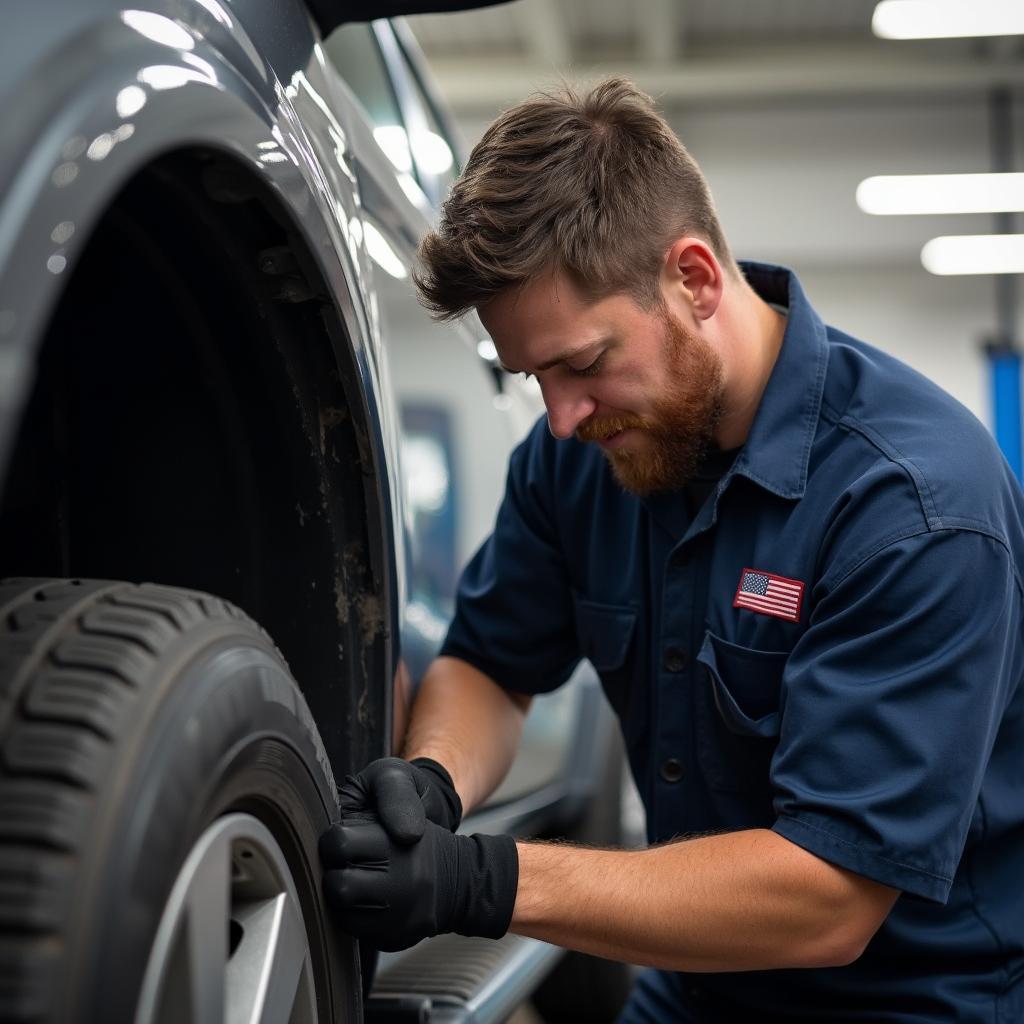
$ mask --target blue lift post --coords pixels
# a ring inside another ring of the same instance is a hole
[[[1017,327],[1017,274],[1001,274],[995,278],[996,297],[997,333],[995,339],[985,346],[990,368],[992,411],[994,436],[1018,480],[1022,478],[1021,353],[1016,343]],[[1013,149],[1012,97],[1007,88],[996,88],[990,95],[992,165],[995,172],[1012,171]],[[995,216],[996,233],[1012,233],[1014,229],[1014,214],[998,212]]]
[[[994,435],[1001,449],[1018,480],[1022,480],[1022,421],[1021,398],[1021,354],[1014,349],[988,345],[987,350],[990,368]]]

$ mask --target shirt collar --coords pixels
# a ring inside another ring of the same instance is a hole
[[[806,485],[809,456],[820,413],[828,356],[825,325],[809,303],[795,274],[783,266],[743,261],[740,267],[754,291],[767,302],[787,307],[788,317],[782,345],[747,438],[728,476],[742,475],[782,498],[797,499],[803,495]]]

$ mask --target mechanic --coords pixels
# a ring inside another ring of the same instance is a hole
[[[343,927],[378,948],[399,949],[440,931],[497,937],[509,931],[643,967],[621,1021],[1024,1021],[1024,711],[1021,573],[1024,513],[1021,489],[984,427],[949,395],[895,359],[821,322],[791,271],[732,259],[702,173],[645,95],[620,78],[586,91],[535,96],[501,115],[479,142],[421,253],[420,294],[436,316],[457,317],[475,307],[508,369],[536,375],[548,413],[513,455],[495,530],[464,571],[452,628],[415,701],[402,759],[377,760],[341,786],[342,819],[321,838],[325,893]],[[455,833],[463,811],[478,806],[507,772],[532,695],[558,688],[584,656],[592,661],[619,720],[647,817],[648,849],[616,851]]]

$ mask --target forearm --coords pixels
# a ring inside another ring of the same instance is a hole
[[[530,698],[505,691],[485,675],[467,663],[455,658],[443,657],[435,660],[426,673],[415,698],[402,752],[404,758],[430,757],[444,765],[452,777],[466,813],[485,799],[505,776],[518,747]]]
[[[511,931],[603,957],[672,970],[706,972],[837,965],[856,957],[890,909],[897,892],[830,865],[770,831],[758,829],[688,840],[639,851],[590,850],[557,844],[519,843],[519,884]]]

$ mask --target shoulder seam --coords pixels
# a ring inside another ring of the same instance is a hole
[[[908,476],[917,493],[925,519],[930,529],[943,529],[944,523],[936,508],[934,498],[926,478],[914,461],[906,456],[893,444],[872,428],[848,415],[844,415],[837,423],[838,428],[857,433],[893,463],[901,468]]]
[[[974,533],[988,538],[1005,551],[1018,592],[1024,597],[1024,583],[1012,556],[1012,552],[1006,539],[986,528],[964,523],[956,526],[945,526],[935,529],[915,527],[907,527],[894,531],[882,538],[871,547],[853,556],[848,566],[838,573],[830,586],[838,586],[866,562],[897,542],[917,536],[935,533]],[[828,573],[819,582],[824,583]]]

